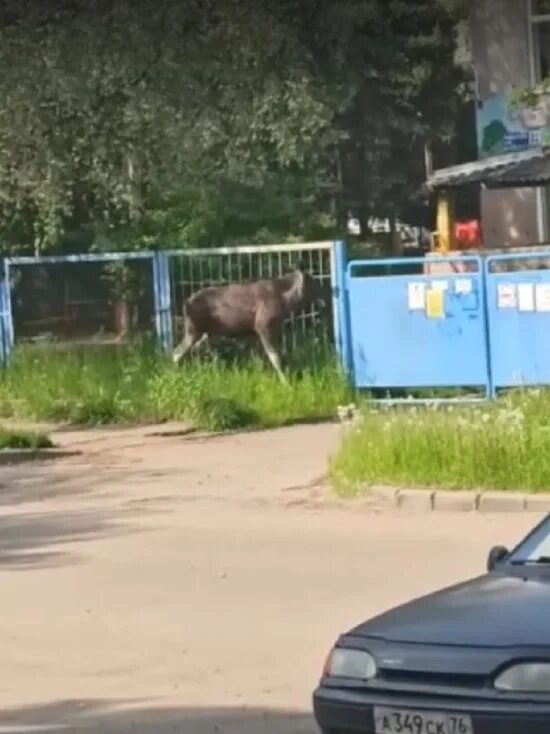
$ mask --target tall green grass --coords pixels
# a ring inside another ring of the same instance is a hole
[[[340,494],[357,495],[370,486],[380,484],[415,487],[443,487],[451,489],[490,489],[543,491],[550,490],[550,390],[532,390],[512,393],[494,403],[476,407],[451,407],[435,409],[409,407],[399,409],[371,410],[362,413],[355,426],[345,434],[338,452],[331,460],[330,471],[332,483]]]
[[[25,449],[36,450],[40,449],[53,448],[54,444],[45,434],[34,432],[8,430],[0,426],[0,450],[13,449]]]
[[[75,424],[96,424],[176,420],[190,421],[199,427],[210,430],[224,430],[248,426],[269,427],[300,421],[313,421],[335,416],[337,405],[349,399],[349,390],[333,356],[326,353],[302,355],[291,362],[288,370],[289,386],[282,385],[269,365],[260,356],[242,356],[236,359],[223,359],[214,355],[192,358],[179,366],[173,366],[168,358],[145,344],[129,347],[84,349],[60,352],[42,347],[27,347],[18,350],[8,368],[0,378],[0,416],[45,421],[65,421]]]

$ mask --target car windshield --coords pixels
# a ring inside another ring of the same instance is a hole
[[[531,563],[550,564],[550,515],[532,531],[511,553],[507,559],[508,562],[515,564],[527,564]]]

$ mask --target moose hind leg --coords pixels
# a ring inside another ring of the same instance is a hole
[[[179,363],[191,350],[196,349],[209,337],[206,333],[199,336],[195,329],[188,329],[186,332],[183,340],[173,352],[172,358],[174,363]]]
[[[279,378],[283,384],[288,384],[288,381],[284,374],[282,369],[280,357],[273,343],[271,334],[265,329],[258,329],[257,333],[265,352],[269,359]]]

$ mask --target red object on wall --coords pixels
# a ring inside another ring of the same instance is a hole
[[[455,237],[457,249],[476,249],[482,247],[481,228],[479,220],[473,219],[471,220],[456,221],[455,226]]]

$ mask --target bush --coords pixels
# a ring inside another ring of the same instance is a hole
[[[53,444],[51,440],[43,434],[30,432],[13,431],[9,431],[0,427],[0,450],[13,449],[29,449],[33,450],[53,448]]]

